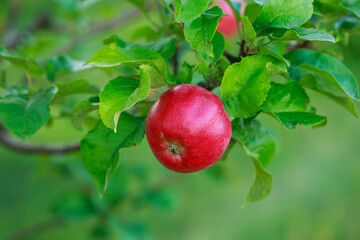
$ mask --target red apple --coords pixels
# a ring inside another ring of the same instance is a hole
[[[146,121],[146,136],[153,153],[163,166],[171,170],[182,173],[189,173],[199,171],[213,165],[222,155],[227,147],[231,137],[232,128],[231,123],[220,99],[213,93],[195,85],[187,84],[181,84],[170,89],[161,95],[159,99],[152,107]]]
[[[223,16],[220,20],[218,25],[217,30],[218,31],[223,34],[226,38],[230,38],[234,36],[238,30],[237,25],[237,21],[232,9],[229,5],[225,0],[220,0],[217,5],[223,10],[223,14],[230,15],[228,16]],[[242,0],[238,0],[241,4],[240,14],[244,14],[244,11],[245,5]]]

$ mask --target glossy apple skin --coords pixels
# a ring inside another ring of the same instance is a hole
[[[232,9],[229,5],[225,0],[221,0],[216,4],[223,10],[223,14],[230,15],[228,16],[222,16],[220,20],[218,25],[217,30],[218,31],[223,34],[226,38],[231,38],[236,35],[237,31],[237,21]],[[237,1],[241,3],[241,7],[239,10],[241,15],[244,15],[245,8],[245,4],[240,0]],[[240,26],[241,28],[241,24],[240,22]]]
[[[226,14],[230,16],[222,16],[220,20],[218,25],[217,30],[218,31],[223,34],[226,38],[230,38],[236,34],[237,30],[237,21],[235,16],[231,8],[227,2],[223,0],[221,0],[217,5],[223,10],[223,14]]]
[[[161,95],[159,99],[152,107],[147,118],[146,125],[146,136],[153,153],[163,166],[176,172],[183,173],[197,172],[214,164],[222,155],[227,147],[231,137],[232,130],[231,123],[227,114],[219,97],[199,86],[188,84],[181,84],[170,89]]]

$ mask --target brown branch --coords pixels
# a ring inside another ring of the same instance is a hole
[[[175,52],[172,58],[173,71],[175,76],[178,74],[178,55],[179,49],[177,45],[177,42],[175,42],[176,46],[175,48]]]
[[[0,128],[0,143],[5,146],[14,150],[19,151],[25,153],[42,153],[49,154],[68,153],[80,150],[80,144],[74,144],[63,146],[53,146],[37,145],[39,146],[28,145],[21,143],[13,139],[1,125]]]
[[[49,219],[42,222],[37,223],[32,226],[27,227],[23,229],[18,230],[7,236],[6,236],[0,240],[21,240],[33,238],[39,235],[52,230],[59,227],[63,226],[65,223],[65,219],[61,217],[54,217]]]
[[[239,62],[240,60],[240,58],[238,58],[229,53],[228,51],[224,50],[223,55],[232,63]]]

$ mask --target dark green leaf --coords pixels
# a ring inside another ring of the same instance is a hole
[[[81,129],[81,126],[83,122],[89,113],[95,110],[98,110],[99,108],[99,102],[95,102],[90,99],[85,99],[87,100],[82,100],[75,105],[72,110],[73,118],[72,123],[73,121],[73,124],[76,128]]]
[[[84,93],[99,93],[99,89],[97,87],[90,84],[84,79],[78,79],[80,80],[75,80],[70,82],[64,83],[60,83],[56,84],[56,85],[58,89],[57,93],[54,98],[54,102],[64,97],[66,97],[70,95]]]
[[[192,20],[200,16],[207,8],[210,1],[211,0],[195,0],[197,1],[191,0],[175,0],[176,6],[176,10],[175,17],[177,22],[187,22]]]
[[[201,59],[209,64],[214,64],[222,57],[225,47],[225,40],[221,33],[220,33],[216,31],[216,32],[212,41],[213,51],[214,57],[212,57],[208,55],[203,53],[199,53],[199,55]]]
[[[309,99],[304,90],[296,81],[291,80],[286,83],[279,83],[271,82],[271,87],[268,93],[267,98],[262,107],[262,110],[267,111],[273,112],[294,111],[301,111],[299,112],[305,111],[309,108],[308,103],[309,103]]]
[[[222,15],[222,11],[219,7],[215,6],[204,13],[198,18],[192,21],[185,23],[184,28],[184,32],[186,40],[190,43],[192,47],[198,51],[199,53],[203,53],[208,55],[214,57],[212,41],[214,37],[218,23]]]
[[[84,66],[85,61],[80,61],[74,60],[69,57],[65,55],[63,56],[59,56],[49,60],[45,63],[45,68],[46,74],[48,79],[53,82],[58,74],[68,72],[74,72],[87,69],[90,66]]]
[[[183,69],[179,72],[176,78],[176,84],[190,84],[192,83],[193,73],[193,67],[185,62],[183,65]]]
[[[143,47],[144,47],[153,51],[160,53],[166,61],[167,60],[169,59],[174,55],[175,51],[175,41],[174,37],[165,37],[160,40],[151,42],[143,45]]]
[[[262,199],[269,195],[272,189],[272,175],[268,171],[264,169],[271,161],[275,153],[276,144],[274,140],[270,134],[262,127],[259,121],[255,120],[249,126],[245,126],[243,119],[237,119],[232,122],[233,133],[232,134],[232,138],[239,142],[243,147],[248,155],[252,158],[254,164],[255,170],[255,177],[251,187],[243,204],[245,206],[251,203]]]
[[[323,94],[336,102],[342,106],[346,109],[352,114],[356,117],[358,118],[358,116],[356,108],[353,99],[347,96],[346,97],[338,96],[332,93],[326,86],[322,80],[321,77],[315,77],[314,75],[310,74],[305,74],[301,79],[299,83],[303,86],[310,89]]]
[[[126,65],[139,66],[144,64],[148,64],[154,67],[162,76],[166,76],[167,68],[166,62],[161,55],[153,51],[147,49],[143,49],[131,48],[130,49],[117,47],[116,43],[111,43],[100,50],[86,63],[93,65],[97,67],[112,67],[122,65]]]
[[[277,29],[272,32],[272,34],[270,34],[270,38],[280,40],[278,39],[285,40],[289,40],[308,41],[322,41],[335,42],[335,38],[330,34],[324,31],[311,28],[309,29],[298,27],[297,28],[289,30],[285,29]]]
[[[357,81],[354,76],[342,62],[335,58],[329,55],[321,53],[317,53],[309,50],[303,49],[297,49],[285,55],[285,58],[289,59],[292,65],[291,64],[290,74],[295,76],[297,73],[297,67],[308,69],[326,78],[329,82],[352,98],[359,101],[359,87]]]
[[[18,95],[8,95],[4,98],[0,100],[0,112],[2,121],[7,128],[17,136],[23,139],[25,139],[29,137],[39,130],[47,121],[49,117],[50,113],[50,107],[49,109],[50,102],[56,93],[57,89],[56,86],[53,85],[48,88],[43,90],[40,90],[33,95],[33,97],[29,100],[22,96]]]
[[[144,136],[145,132],[145,118],[141,117],[134,117],[127,113],[123,113],[119,119],[117,126],[117,133],[106,127],[99,121],[98,125],[81,140],[81,148],[82,160],[87,170],[99,188],[102,195],[106,189],[106,187],[108,178],[114,173],[118,166],[120,154],[119,152],[121,149],[133,147],[140,143]]]
[[[312,126],[316,127],[317,126],[322,126],[327,123],[325,122],[327,121],[326,117],[307,112],[278,112],[274,113],[274,115],[283,125],[289,129],[295,129],[297,125]]]
[[[260,16],[256,19],[254,27],[259,33],[266,29],[271,28],[284,28],[289,29],[297,27],[303,24],[309,20],[312,15],[313,11],[312,0],[285,0],[287,1],[279,0],[268,0],[264,5]]]
[[[28,74],[33,77],[35,77],[40,76],[44,74],[44,70],[37,62],[34,58],[28,57],[27,58],[23,57],[19,57],[13,56],[8,52],[4,46],[0,45],[0,58],[4,59],[10,62],[14,65],[22,69]]]
[[[148,96],[150,87],[150,79],[149,74],[142,70],[141,71],[140,81],[133,78],[126,78],[120,76],[108,82],[102,90],[100,94],[100,115],[103,122],[106,126],[116,131],[116,125],[120,116],[122,112],[129,109],[135,105],[139,101],[144,100]]]
[[[255,120],[251,122],[249,126],[246,125],[242,119],[237,119],[232,122],[232,138],[237,141],[240,142],[243,147],[248,155],[259,160],[264,167],[268,166],[272,159],[275,153],[276,143],[272,136],[271,136],[267,130],[262,127],[259,121]]]
[[[205,80],[211,80],[215,82],[221,82],[223,78],[225,71],[228,67],[229,66],[229,62],[223,58],[222,58],[214,65],[208,65],[204,62],[203,61],[197,66],[197,70],[202,74]]]

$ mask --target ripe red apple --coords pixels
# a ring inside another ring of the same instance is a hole
[[[232,9],[229,5],[225,0],[221,0],[216,4],[223,10],[223,14],[230,15],[228,16],[222,16],[220,20],[218,25],[217,30],[218,31],[223,34],[226,38],[230,38],[234,36],[238,30],[237,25],[237,21]],[[244,14],[245,4],[240,0],[237,1],[241,3],[241,9],[239,9],[239,10],[242,15]]]
[[[176,172],[185,173],[189,173],[199,171],[213,165],[222,155],[227,147],[231,137],[232,128],[231,123],[220,99],[213,93],[199,86],[188,84],[181,84],[170,89],[161,95],[159,99],[152,107],[146,121],[146,136],[153,153],[158,160],[167,168]]]

